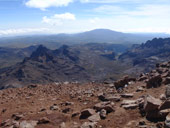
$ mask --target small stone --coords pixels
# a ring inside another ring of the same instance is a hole
[[[165,121],[165,128],[170,128],[170,114],[168,114]]]
[[[165,92],[166,98],[170,98],[170,84],[166,86],[166,91]]]
[[[62,122],[59,127],[60,128],[66,128],[66,126],[65,122]]]
[[[160,96],[160,100],[166,100],[166,98],[165,94],[161,94]]]
[[[80,128],[97,128],[97,122],[84,122]]]
[[[128,105],[123,105],[122,107],[126,109],[134,109],[138,107],[138,104],[130,104]]]
[[[62,110],[63,113],[67,113],[71,111],[71,108],[66,108]]]
[[[100,112],[100,115],[101,119],[105,119],[107,115],[107,111],[104,109],[103,108]]]
[[[21,123],[20,121],[19,128],[35,128],[36,124],[37,126],[37,121],[22,121]]]
[[[79,115],[81,113],[77,112],[74,112],[72,115],[72,117],[75,117]]]
[[[121,97],[126,98],[132,98],[133,96],[133,94],[131,93],[128,94],[128,93],[124,94],[121,94]]]
[[[137,92],[145,91],[144,90],[144,88],[142,87],[137,87],[136,93]]]
[[[50,110],[59,110],[59,107],[58,106],[54,104],[54,105],[50,107]]]
[[[38,120],[38,124],[45,124],[50,123],[50,120],[46,117],[44,117]]]
[[[12,117],[14,120],[19,120],[24,117],[22,114],[21,114],[15,113],[17,114],[13,114]]]

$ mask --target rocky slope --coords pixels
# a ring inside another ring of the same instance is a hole
[[[24,59],[23,62],[17,64],[11,67],[3,69],[0,70],[0,85],[1,89],[11,87],[19,87],[32,83],[32,84],[37,83],[45,84],[50,83],[65,81],[75,81],[73,82],[80,81],[84,81],[84,80],[88,81],[90,78],[84,68],[79,65],[79,59],[75,53],[71,51],[69,51],[67,46],[63,46],[60,48],[56,50],[50,50],[45,47],[41,45],[40,45],[35,52],[33,52],[31,56],[27,58]]]
[[[29,57],[32,53],[34,51],[37,49],[37,46],[29,46],[31,47],[21,48],[12,48],[4,47],[0,47],[0,68],[8,67],[16,64],[17,63],[22,61],[25,57]]]
[[[155,39],[147,41],[147,42],[139,46],[134,47],[130,50],[122,54],[119,58],[122,62],[128,64],[126,65],[131,65],[132,68],[131,68],[126,71],[130,73],[135,72],[147,72],[154,68],[156,63],[158,63],[168,61],[170,60],[170,38],[164,38],[166,39],[159,38],[155,38]]]
[[[148,73],[144,74],[137,78],[132,78],[127,76],[111,84],[102,84],[90,83],[82,85],[83,84],[74,83],[52,84],[44,86],[40,85],[35,85],[33,84],[26,87],[21,88],[1,90],[0,93],[0,121],[1,119],[0,127],[5,128],[54,128],[52,127],[59,128],[170,128],[169,120],[170,114],[169,116],[170,102],[169,98],[170,96],[170,62],[166,63],[158,64],[156,66],[157,68]]]

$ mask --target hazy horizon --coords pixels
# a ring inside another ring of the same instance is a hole
[[[71,33],[75,33],[87,31],[100,28],[109,29],[116,31],[124,32],[129,33],[170,33],[170,20],[169,16],[170,12],[169,4],[170,6],[170,1],[164,0],[152,0],[148,1],[144,0],[49,0],[0,0],[0,15],[1,19],[0,28],[0,36],[22,35],[39,34],[48,34]]]

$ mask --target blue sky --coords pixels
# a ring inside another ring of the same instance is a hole
[[[113,30],[125,32],[161,32],[170,33],[170,0],[0,0],[0,36],[16,35],[31,34],[44,34],[67,33],[73,33],[85,31],[100,28],[112,29]]]

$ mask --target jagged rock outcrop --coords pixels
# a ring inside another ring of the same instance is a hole
[[[50,50],[45,47],[41,45],[37,48],[37,50],[33,52],[31,56],[27,58],[25,58],[23,62],[6,69],[4,71],[0,72],[0,89],[12,87],[20,87],[25,85],[34,84],[45,84],[57,82],[74,81],[87,81],[91,78],[90,77],[84,68],[79,65],[79,59],[75,52],[70,51],[69,47],[65,45],[56,50]]]
[[[155,38],[152,40],[150,40],[145,43],[142,44],[129,50],[121,55],[119,58],[122,62],[127,64],[128,65],[133,65],[133,67],[125,71],[126,73],[130,73],[131,74],[135,73],[148,72],[154,68],[155,68],[155,64],[160,63],[162,63],[170,60],[170,38],[164,38],[166,39],[160,38]]]

